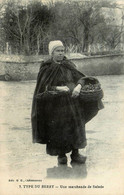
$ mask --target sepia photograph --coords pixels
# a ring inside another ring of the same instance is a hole
[[[0,0],[0,111],[0,195],[124,195],[124,0]]]

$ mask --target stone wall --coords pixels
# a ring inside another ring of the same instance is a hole
[[[120,54],[116,55],[98,56],[92,56],[80,58],[71,58],[71,61],[74,62],[78,69],[82,72],[87,75],[91,75],[95,76],[102,75],[115,75],[124,74],[124,54]],[[25,80],[34,80],[37,78],[37,74],[39,70],[41,63],[43,60],[43,58],[35,59],[36,60],[31,60],[30,57],[26,57],[28,58],[17,60],[7,60],[9,61],[4,60],[0,60],[0,76],[1,80],[18,80],[16,81]]]
[[[24,80],[33,80],[37,78],[37,74],[38,72],[42,61],[40,62],[27,62],[29,63],[25,62],[0,62],[0,68],[1,66],[0,74],[2,78],[1,80],[13,80],[17,81]]]
[[[30,62],[26,63],[6,63],[5,66],[6,74],[10,75],[12,80],[32,80],[36,79],[37,75],[38,72],[41,64],[41,62]]]
[[[96,75],[94,76],[103,75],[117,75],[124,74],[124,54],[117,54],[119,55],[115,55],[97,56],[94,57],[94,56],[81,59],[74,59],[72,60],[76,65],[79,70],[84,73],[88,75]]]
[[[24,80],[32,80],[36,79],[38,71],[42,61],[44,60],[44,56],[31,56],[13,55],[0,55],[0,80],[13,80],[17,81]]]

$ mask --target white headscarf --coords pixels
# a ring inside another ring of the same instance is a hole
[[[63,43],[59,40],[55,40],[57,41],[50,41],[49,46],[49,55],[52,55],[52,53],[54,50],[55,49],[60,46],[63,46],[64,47]]]

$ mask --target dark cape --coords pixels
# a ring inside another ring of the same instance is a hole
[[[63,153],[67,153],[74,149],[84,148],[86,145],[86,141],[85,124],[95,116],[102,107],[101,101],[87,102],[83,102],[79,97],[75,99],[69,94],[58,96],[53,96],[49,98],[38,99],[36,98],[37,94],[41,93],[45,91],[47,86],[47,90],[55,90],[56,86],[68,86],[71,92],[77,84],[83,85],[83,79],[85,75],[78,71],[73,63],[68,60],[65,57],[61,64],[55,63],[52,59],[45,62],[41,65],[37,78],[37,82],[34,94],[33,100],[31,117],[32,127],[32,134],[34,143],[47,144],[47,153],[51,155],[58,155],[63,152]]]

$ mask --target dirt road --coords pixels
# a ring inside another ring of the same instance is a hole
[[[0,89],[1,93],[0,98],[0,129],[1,133],[0,138],[1,148],[0,161],[2,177],[2,181],[4,181],[4,188],[14,187],[19,188],[19,184],[21,185],[27,182],[31,182],[27,180],[39,180],[33,182],[44,182],[49,178],[60,179],[73,179],[74,183],[78,179],[83,179],[83,184],[87,185],[91,184],[95,191],[96,190],[93,186],[102,185],[104,186],[104,194],[111,191],[124,190],[122,186],[123,182],[122,177],[123,179],[124,163],[124,141],[123,143],[124,137],[124,75],[120,76],[106,76],[98,77],[102,85],[105,95],[103,102],[105,106],[93,120],[87,124],[86,128],[88,145],[85,151],[80,152],[87,154],[87,161],[85,165],[76,166],[70,164],[70,154],[68,154],[68,166],[58,166],[56,157],[52,157],[46,154],[45,149],[45,145],[36,144],[32,144],[31,125],[30,120],[31,106],[33,93],[35,86],[35,81],[17,82],[0,82]],[[13,180],[15,181],[8,181]]]

